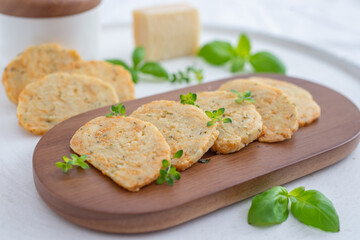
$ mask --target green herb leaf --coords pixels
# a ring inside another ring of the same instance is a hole
[[[176,152],[173,157],[174,159],[178,159],[182,157],[183,153],[183,150],[180,150]]]
[[[160,175],[156,181],[157,184],[162,184],[166,182],[171,186],[174,184],[174,179],[179,180],[181,176],[174,166],[171,166],[171,161],[164,159],[162,162],[162,169],[160,169]],[[183,150],[179,150],[174,154],[173,159],[177,158],[181,158],[182,154],[183,154]]]
[[[231,65],[230,69],[232,73],[234,73],[242,71],[244,67],[245,63],[244,59],[240,56],[235,56],[235,57],[231,59]]]
[[[134,51],[133,50],[132,59],[134,67],[135,70],[139,64],[140,63],[145,59],[145,49],[143,47],[139,46],[140,47],[136,47]]]
[[[277,224],[284,222],[288,218],[289,212],[288,206],[289,202],[288,195],[286,188],[280,186],[276,186],[256,196],[252,200],[252,204],[249,211],[248,216],[248,223],[252,225],[259,226],[265,226]]]
[[[107,114],[106,117],[118,116],[122,116],[126,117],[126,109],[124,105],[122,104],[124,103],[120,103],[117,105],[113,105],[111,106],[111,110],[112,112]]]
[[[140,70],[142,73],[149,74],[156,77],[161,78],[169,79],[169,75],[167,71],[158,63],[154,62],[146,62],[145,64],[141,66]]]
[[[204,45],[200,50],[198,54],[201,57],[206,61],[211,64],[216,65],[220,65],[224,64],[234,57],[236,53],[233,47],[230,43],[223,41],[214,41]]]
[[[168,160],[164,159],[162,162],[162,167],[165,168],[169,167],[170,164]]]
[[[337,213],[331,201],[320,192],[315,190],[310,190],[304,191],[305,189],[301,187],[296,189],[289,193],[292,204],[291,205],[291,211],[294,216],[298,219],[305,224],[330,232],[339,232],[339,218]]]
[[[108,60],[104,60],[110,63],[115,65],[119,65],[123,67],[127,70],[130,70],[130,68],[124,61],[117,59],[106,59]]]
[[[167,172],[165,169],[160,169],[160,176],[166,177],[168,173]],[[167,167],[166,166],[166,168],[167,168]]]
[[[251,45],[249,38],[245,34],[241,34],[241,36],[240,36],[236,50],[237,54],[243,57],[248,57],[250,55]]]
[[[170,176],[168,176],[167,175],[166,180],[169,186],[173,186],[174,182],[174,179]]]
[[[201,69],[197,69],[194,67],[187,67],[186,71],[179,71],[175,73],[171,74],[170,79],[169,77],[170,82],[175,83],[180,83],[184,82],[189,83],[195,78],[199,84],[200,82],[201,84],[203,77],[203,70]]]
[[[165,177],[160,176],[160,177],[157,178],[156,183],[157,184],[163,184],[165,181]]]
[[[139,73],[138,75],[139,71],[138,70],[130,69],[129,70],[129,71],[132,77],[132,80],[135,84],[138,83],[139,79]]]
[[[73,162],[72,160],[72,165],[77,166],[79,166],[84,169],[88,169],[89,167],[90,166],[86,163],[85,162],[87,157],[86,155],[82,155],[79,157],[75,154],[70,154],[71,158],[72,156]]]
[[[214,118],[214,114],[210,111],[205,111],[205,114],[210,118]]]
[[[226,118],[221,121],[224,123],[232,123],[232,120],[230,118]]]
[[[231,89],[231,92],[237,95],[238,98],[234,101],[237,103],[241,103],[245,101],[251,103],[255,103],[255,101],[252,97],[251,94],[252,94],[250,90],[247,91],[243,93],[241,93],[233,89]]]
[[[106,114],[106,117],[110,117],[115,116],[115,113],[110,113]]]
[[[87,163],[85,163],[87,156],[85,155],[81,155],[80,157],[75,154],[70,154],[71,159],[65,156],[62,157],[62,158],[64,162],[58,162],[54,165],[57,167],[62,169],[65,174],[66,172],[67,174],[68,170],[72,169],[72,166],[78,166],[84,169],[88,169],[89,167]]]
[[[216,122],[221,122],[221,121],[225,123],[232,123],[232,120],[229,118],[225,118],[225,119],[221,116],[223,116],[225,112],[225,108],[220,108],[217,110],[215,110],[211,112],[209,111],[205,111],[205,114],[212,120],[207,122],[207,126],[211,126]]]
[[[263,51],[264,52],[259,52],[255,54],[250,57],[250,63],[256,72],[276,73],[285,74],[286,70],[285,66],[280,59],[271,53]]]
[[[198,105],[195,105],[195,101],[197,100],[197,94],[189,92],[188,91],[187,95],[185,95],[181,94],[180,97],[180,102],[183,104],[193,105],[199,107]]]
[[[207,124],[207,126],[211,126],[216,122],[212,120],[213,121],[208,121]]]
[[[225,112],[225,108],[221,108],[214,112],[216,115],[217,116],[222,116]]]

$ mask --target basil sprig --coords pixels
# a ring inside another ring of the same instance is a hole
[[[339,232],[339,217],[331,201],[320,192],[316,190],[307,190],[306,192],[304,187],[300,187],[295,189],[289,193],[284,187],[276,186],[254,197],[248,215],[248,223],[257,226],[267,226],[282,223],[288,218],[289,212],[289,199],[291,202],[291,213],[299,220],[305,224],[311,226],[330,232]]]
[[[203,78],[202,70],[194,67],[187,67],[185,71],[179,71],[175,73],[169,74],[168,72],[160,63],[151,61],[149,62],[145,61],[146,53],[145,49],[142,46],[136,47],[132,54],[132,62],[133,66],[128,65],[127,63],[122,60],[116,59],[107,59],[106,61],[115,65],[119,65],[123,67],[131,73],[132,79],[134,83],[138,83],[142,75],[143,74],[149,76],[154,79],[166,80],[172,83],[181,83],[183,82],[190,83],[192,79],[196,79],[200,84]]]
[[[251,65],[254,72],[261,72],[286,74],[286,68],[280,59],[273,54],[269,52],[264,51],[258,52],[251,54],[251,44],[250,40],[247,35],[241,34],[236,47],[232,46],[230,43],[223,41],[216,41],[210,42],[204,45],[197,54],[207,62],[214,65],[223,65],[229,63],[230,67],[230,71],[234,73],[239,72],[243,70],[247,64]]]

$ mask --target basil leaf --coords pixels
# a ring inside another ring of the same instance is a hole
[[[245,63],[244,59],[240,56],[237,56],[232,59],[231,60],[231,66],[230,68],[231,72],[235,73],[236,72],[242,71],[244,67]]]
[[[258,52],[250,57],[250,63],[256,72],[276,73],[285,74],[286,72],[286,68],[285,66],[280,59],[271,53],[267,52]]]
[[[298,219],[305,224],[330,232],[339,232],[339,218],[337,213],[331,201],[320,192],[315,190],[309,190],[303,192],[304,188],[300,189],[299,188],[294,190],[290,193],[291,205],[291,211],[294,216]]]
[[[108,60],[104,60],[110,63],[115,65],[119,65],[123,67],[127,70],[131,69],[130,68],[124,61],[117,59],[106,59]]]
[[[235,56],[235,51],[231,44],[227,42],[221,41],[214,41],[204,45],[200,50],[198,54],[200,57],[204,58],[204,60],[211,64],[217,65],[221,65],[227,62],[234,56]]]
[[[280,186],[276,186],[256,196],[252,200],[252,204],[249,210],[248,217],[248,223],[252,225],[259,226],[265,226],[282,223],[288,218],[289,212],[288,206],[289,202],[288,195],[286,188]]]
[[[129,71],[132,77],[132,80],[134,83],[138,83],[139,79],[138,72],[138,70],[129,69]]]
[[[240,38],[239,39],[238,45],[236,49],[236,53],[241,56],[244,57],[246,57],[250,55],[251,45],[249,38],[245,34],[241,34]]]
[[[169,75],[167,71],[159,64],[155,62],[146,62],[140,69],[141,72],[143,73],[152,75],[160,78],[164,78],[169,79]]]
[[[136,68],[140,62],[144,60],[145,58],[145,49],[143,47],[139,46],[140,47],[135,48],[134,52],[133,50],[132,59],[134,68],[136,69]]]

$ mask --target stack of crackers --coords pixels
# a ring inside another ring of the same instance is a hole
[[[57,124],[66,119],[83,112],[96,108],[116,103],[116,102],[130,100],[135,98],[134,87],[130,73],[121,66],[116,66],[104,61],[83,61],[76,51],[63,48],[57,44],[45,44],[41,45],[29,47],[8,64],[3,73],[2,81],[8,97],[10,101],[18,105],[17,110],[20,125],[32,133],[37,134],[43,134]]]

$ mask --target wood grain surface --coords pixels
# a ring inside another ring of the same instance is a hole
[[[360,137],[360,113],[357,107],[345,97],[326,87],[300,79],[280,75],[258,74],[256,76],[265,76],[292,82],[310,91],[321,107],[322,113],[321,118],[310,125],[300,128],[295,134],[292,139],[277,143],[263,143],[255,142],[236,153],[225,155],[217,155],[209,151],[203,156],[212,160],[205,164],[198,163],[182,173],[181,180],[176,182],[173,187],[153,183],[136,193],[128,192],[117,185],[93,167],[87,170],[75,169],[65,174],[54,165],[62,156],[71,154],[69,141],[77,129],[91,119],[109,113],[109,107],[100,108],[74,117],[59,124],[42,137],[35,149],[33,157],[33,174],[37,191],[48,206],[61,216],[79,225],[96,230],[120,233],[134,233],[154,231],[171,227],[190,220],[254,195],[276,185],[280,185],[314,172],[337,162],[346,157],[358,145]],[[237,78],[245,78],[251,75],[242,75],[144,98],[125,102],[128,115],[142,104],[161,99],[178,100],[181,93],[215,90],[227,81]]]
[[[0,13],[7,15],[20,17],[39,18],[61,17],[81,13],[91,9],[95,7],[100,4],[101,0],[0,0]]]

